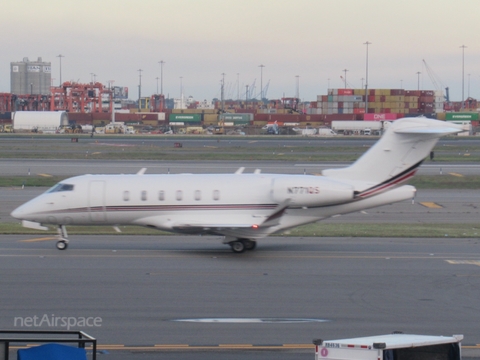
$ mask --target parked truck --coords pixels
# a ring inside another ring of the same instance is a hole
[[[11,133],[15,132],[13,130],[13,126],[10,124],[0,124],[0,132],[5,133]]]
[[[373,360],[436,360],[440,359],[451,360],[461,360],[461,343],[464,335],[440,336],[417,335],[398,333],[393,334],[345,339],[323,341],[319,339],[313,341],[315,348],[315,360],[348,360],[352,359]]]
[[[126,127],[123,122],[111,122],[104,127],[104,133],[107,134],[125,134],[126,132]]]

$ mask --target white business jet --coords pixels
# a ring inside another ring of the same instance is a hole
[[[302,175],[263,174],[258,171],[245,175],[242,168],[233,174],[191,174],[145,175],[145,168],[133,175],[84,175],[63,180],[49,190],[14,210],[11,214],[14,218],[23,220],[23,226],[46,230],[45,224],[58,225],[58,249],[66,249],[68,244],[66,225],[137,225],[172,232],[188,234],[207,234],[224,236],[224,243],[229,244],[234,252],[239,253],[256,248],[256,240],[284,230],[330,217],[393,203],[413,198],[416,190],[413,186],[401,185],[413,176],[441,136],[461,132],[460,127],[445,122],[423,118],[404,118],[393,123],[378,142],[353,164],[346,168],[323,170],[322,176]]]

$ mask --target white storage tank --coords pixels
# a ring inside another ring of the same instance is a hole
[[[61,126],[65,126],[69,125],[68,116],[67,112],[47,111],[18,111],[13,114],[13,127],[15,132],[29,131],[30,132],[55,132]]]

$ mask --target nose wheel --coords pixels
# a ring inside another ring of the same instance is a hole
[[[59,239],[56,244],[57,249],[59,250],[63,250],[67,249],[68,245],[68,235],[66,229],[67,228],[63,225],[62,225],[58,227],[57,231],[58,233],[57,238]]]

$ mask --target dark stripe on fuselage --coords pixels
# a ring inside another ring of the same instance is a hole
[[[277,208],[278,204],[220,204],[216,205],[210,204],[196,205],[191,204],[187,205],[139,205],[117,206],[101,206],[89,207],[75,208],[55,210],[55,211],[42,212],[39,214],[51,214],[74,213],[103,212],[147,212],[158,211],[162,212],[169,211],[167,212],[180,211],[203,211],[207,210],[220,211],[245,210],[272,210]]]

